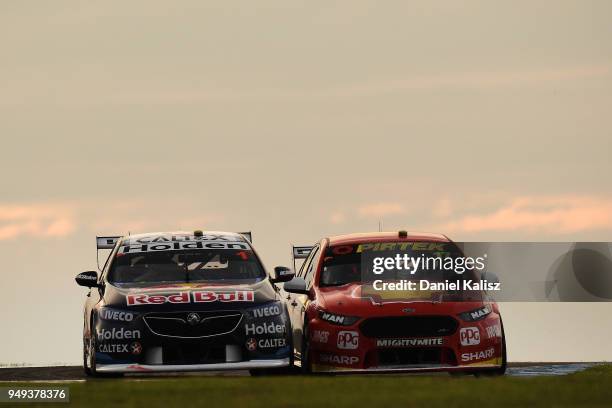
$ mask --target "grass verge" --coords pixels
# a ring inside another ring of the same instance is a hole
[[[319,408],[329,406],[336,408],[347,407],[466,407],[488,406],[501,407],[528,407],[610,406],[612,399],[612,365],[599,365],[578,373],[562,376],[538,377],[507,377],[485,378],[438,376],[391,375],[361,376],[316,376],[232,377],[196,377],[103,379],[69,384],[71,396],[70,406],[103,407],[172,407],[176,406],[193,407],[304,407]],[[0,383],[1,386],[19,386],[14,383]],[[22,385],[33,388],[44,384],[30,384]],[[38,406],[50,407],[54,404],[45,403]],[[37,406],[33,404],[21,404],[18,406]]]

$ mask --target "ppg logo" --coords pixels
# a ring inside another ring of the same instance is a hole
[[[480,333],[478,327],[467,327],[465,328],[461,328],[460,333],[460,342],[462,346],[476,345],[480,344]]]
[[[359,341],[359,334],[354,331],[339,331],[337,339],[337,345],[338,349],[357,349]]]

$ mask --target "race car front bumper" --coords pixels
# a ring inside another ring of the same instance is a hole
[[[288,337],[290,322],[285,310],[276,302],[269,302],[250,309],[230,311],[184,311],[152,312],[142,313],[128,322],[97,318],[95,332],[90,334],[96,337],[95,351],[96,371],[112,373],[141,372],[162,372],[216,370],[236,370],[283,367],[290,364],[291,344]],[[186,320],[188,314],[196,314],[200,317],[205,316],[214,323],[187,325]]]
[[[237,362],[232,362],[209,364],[170,365],[152,365],[131,363],[129,364],[99,364],[95,367],[97,372],[106,373],[132,373],[155,372],[178,372],[201,371],[247,370],[254,369],[280,368],[289,366],[290,361],[288,357],[282,359],[260,360],[253,360]]]
[[[393,366],[358,368],[353,368],[314,364],[311,370],[316,373],[351,374],[374,374],[413,373],[436,372],[463,372],[492,370],[501,367],[502,361],[501,357],[477,364],[456,366],[456,365],[433,364],[427,365]]]
[[[398,319],[412,319],[403,326],[413,325],[421,331],[419,320],[424,319],[425,327],[430,333],[401,335],[393,333],[408,332],[413,329],[397,328],[398,324],[392,325],[366,325],[363,320],[350,325],[340,326],[318,318],[312,319],[309,323],[310,338],[309,343],[311,371],[316,372],[361,373],[382,373],[452,371],[475,372],[500,369],[504,365],[503,352],[503,338],[499,314],[492,313],[480,321],[466,322],[449,315],[404,317],[399,315]]]

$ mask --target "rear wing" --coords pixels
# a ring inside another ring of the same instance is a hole
[[[97,249],[113,249],[117,242],[121,237],[122,236],[97,236],[96,239],[97,245]]]
[[[101,249],[107,249],[112,250],[115,246],[121,237],[122,236],[96,236],[96,241],[97,249],[96,256],[98,271],[102,271],[99,261],[99,253]],[[107,257],[107,261],[110,254],[110,252]]]
[[[252,232],[250,231],[246,232],[239,232],[237,233],[243,236],[247,239],[249,243],[252,243]]]
[[[314,247],[315,246],[292,246],[293,250],[293,258],[296,259],[303,259],[307,258]]]
[[[292,258],[294,270],[295,273],[296,271],[296,259],[306,259],[310,254],[314,247],[315,246],[292,246]]]

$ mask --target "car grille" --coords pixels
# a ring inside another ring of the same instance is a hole
[[[203,338],[222,335],[230,333],[236,329],[240,323],[243,317],[240,312],[232,311],[227,311],[223,312],[188,312],[154,313],[144,316],[144,320],[151,331],[155,334],[168,337],[191,338]],[[197,315],[197,319],[193,318]]]
[[[452,334],[457,330],[458,323],[455,319],[449,316],[392,316],[388,317],[367,318],[359,327],[364,336],[376,338],[393,337],[413,337],[436,336],[447,336]]]
[[[379,349],[373,352],[374,359],[370,360],[374,366],[383,367],[409,366],[414,365],[456,365],[456,359],[452,350],[447,348],[408,348],[400,349]]]
[[[186,364],[214,364],[226,362],[225,345],[212,345],[208,346],[192,344],[187,346],[181,345],[173,345],[165,345],[163,348],[163,364],[177,365]]]

